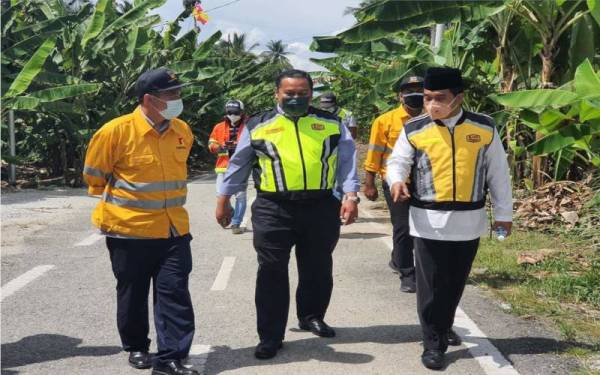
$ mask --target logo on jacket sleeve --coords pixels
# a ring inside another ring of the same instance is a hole
[[[466,136],[466,141],[472,143],[476,143],[481,142],[481,136],[477,134],[470,134]]]
[[[314,130],[320,131],[325,129],[325,125],[323,124],[317,123],[313,123],[312,125],[311,123],[311,128]]]

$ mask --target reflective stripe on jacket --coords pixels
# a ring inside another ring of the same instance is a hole
[[[402,106],[385,113],[375,119],[371,128],[370,137],[367,154],[364,165],[366,171],[380,174],[381,178],[385,181],[386,165],[387,159],[391,153],[400,133],[403,128],[405,123],[411,118]]]
[[[172,119],[168,128],[163,134],[159,134],[146,120],[139,106],[134,112],[115,119],[101,127],[92,138],[87,151],[83,176],[89,187],[88,191],[90,195],[103,195],[92,216],[92,222],[104,232],[122,235],[129,237],[152,238],[169,238],[171,225],[180,236],[189,233],[188,214],[184,208],[187,192],[187,160],[193,141],[193,135],[188,125],[179,119]]]
[[[484,207],[486,190],[485,184],[486,168],[484,161],[484,156],[494,137],[494,122],[490,117],[475,113],[465,111],[452,130],[438,120],[434,121],[426,115],[414,119],[406,124],[405,129],[408,141],[415,149],[415,157],[411,175],[412,205],[417,207],[442,210],[470,210]]]
[[[323,195],[331,192],[335,183],[337,164],[337,148],[341,133],[338,117],[330,113],[316,109],[311,107],[307,115],[296,119],[289,118],[275,110],[254,117],[248,122],[251,144],[259,158],[254,170],[254,178],[258,192],[283,196],[288,196],[290,192],[301,192],[306,197]]]
[[[223,121],[215,125],[209,137],[208,147],[210,152],[217,154],[217,159],[215,165],[215,173],[224,173],[227,169],[229,161],[229,152],[221,149],[225,146],[225,142],[229,140],[230,136],[230,120],[226,118]],[[246,121],[245,116],[239,126],[235,143],[239,142],[240,137]]]

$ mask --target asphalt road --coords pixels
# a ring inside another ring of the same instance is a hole
[[[256,265],[251,228],[243,235],[234,235],[218,226],[213,217],[215,196],[213,177],[207,176],[190,183],[187,208],[191,216],[194,267],[189,283],[195,307],[197,330],[189,362],[203,374],[428,374],[420,363],[421,345],[414,295],[400,293],[398,278],[388,268],[390,237],[390,228],[384,212],[363,204],[360,222],[344,228],[334,255],[334,293],[326,321],[337,329],[337,338],[322,339],[296,329],[297,322],[292,304],[284,348],[274,360],[258,361],[252,356],[257,340],[255,328],[254,292]],[[121,351],[115,320],[115,284],[103,238],[95,234],[88,217],[98,199],[85,196],[85,190],[78,189],[11,193],[2,194],[2,269],[1,374],[142,374],[150,371],[130,369],[126,363],[126,355]],[[466,292],[457,321],[457,331],[465,338],[465,345],[450,350],[445,374],[567,374],[578,365],[574,360],[555,354],[565,346],[537,322],[521,320],[504,313],[497,303],[471,285]],[[293,288],[297,280],[294,260],[290,265]]]

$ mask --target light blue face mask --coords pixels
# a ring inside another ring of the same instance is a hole
[[[183,104],[182,99],[178,99],[166,101],[156,98],[166,104],[167,108],[159,112],[162,117],[168,120],[178,117],[182,112],[184,107]]]

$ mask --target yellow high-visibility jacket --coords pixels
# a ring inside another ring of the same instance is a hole
[[[408,140],[415,150],[415,157],[411,175],[411,205],[427,209],[448,210],[471,210],[484,207],[486,196],[486,179],[487,167],[485,163],[485,154],[493,140],[495,125],[493,120],[487,115],[465,111],[453,129],[447,128],[441,120],[433,120],[427,115],[420,116],[407,123],[405,127],[405,132]]]
[[[193,135],[188,125],[180,119],[172,119],[168,128],[163,134],[159,134],[146,119],[139,106],[134,112],[115,119],[102,126],[94,135],[87,150],[83,175],[90,195],[103,195],[92,216],[92,223],[103,231],[128,237],[151,238],[169,238],[174,230],[179,235],[189,234],[189,221],[187,212],[184,208],[187,192],[187,160],[193,141]]]
[[[375,119],[372,125],[371,129],[367,155],[364,165],[366,171],[380,174],[381,177],[385,182],[386,164],[387,159],[391,153],[401,131],[406,123],[411,117],[401,105],[399,107],[391,111],[386,112]]]
[[[254,169],[254,180],[259,194],[268,195],[275,197],[292,197],[296,196],[311,197],[330,195],[335,185],[337,162],[338,143],[341,135],[340,124],[338,117],[327,112],[315,109],[311,107],[308,114],[296,119],[289,118],[275,110],[270,111],[254,117],[248,122],[251,144],[257,155],[257,162]]]

